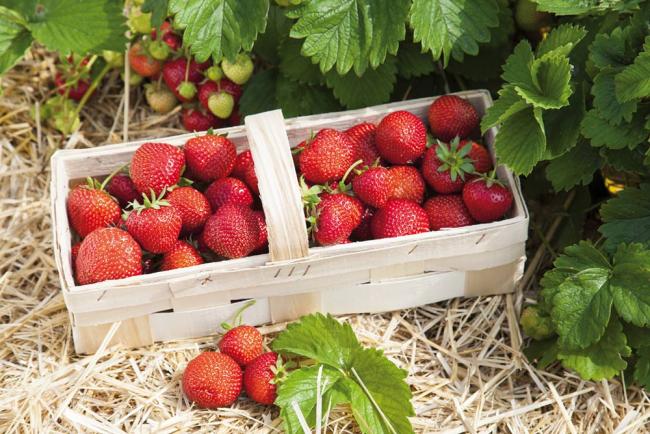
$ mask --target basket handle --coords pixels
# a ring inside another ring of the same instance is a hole
[[[267,225],[271,262],[299,259],[308,255],[308,237],[302,203],[301,193],[297,178],[283,116],[281,110],[275,110],[245,117],[246,131],[258,181],[259,189]]]

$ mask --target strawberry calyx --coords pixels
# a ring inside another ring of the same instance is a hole
[[[288,370],[294,367],[294,363],[290,361],[285,363],[282,359],[278,353],[276,364],[270,367],[270,369],[274,376],[275,377],[268,382],[271,384],[278,385],[285,381],[288,375]]]
[[[148,209],[154,209],[158,210],[165,206],[172,206],[168,201],[163,199],[167,192],[166,188],[161,191],[160,196],[156,196],[155,192],[152,189],[150,198],[146,193],[142,194],[143,199],[143,203],[141,204],[136,200],[129,204],[132,210],[136,212],[139,215],[143,210]]]
[[[97,190],[106,191],[106,187],[112,178],[119,173],[125,169],[128,165],[128,164],[119,167],[108,175],[102,182],[98,181],[96,178],[88,177],[86,179],[86,184],[84,187],[91,189]]]
[[[481,174],[477,174],[477,177],[471,182],[476,182],[481,180],[485,183],[488,188],[490,188],[495,185],[505,187],[505,184],[501,180],[496,177],[496,168],[489,171],[491,172]]]
[[[227,331],[238,326],[242,325],[242,317],[244,312],[256,303],[256,299],[251,299],[245,303],[242,307],[235,312],[232,318],[230,323],[226,322],[222,322],[220,325],[223,330]]]
[[[435,152],[438,159],[442,164],[436,169],[440,172],[449,171],[452,182],[459,177],[465,181],[465,174],[471,174],[475,173],[473,162],[468,156],[471,149],[471,141],[460,148],[460,137],[456,137],[448,145],[438,140]]]

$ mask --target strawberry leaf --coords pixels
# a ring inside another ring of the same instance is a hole
[[[534,0],[537,4],[538,11],[551,12],[557,15],[579,15],[604,12],[610,9],[622,11],[630,9],[637,5],[642,0],[584,0],[580,1],[572,0]]]
[[[273,69],[269,69],[264,71],[254,74],[246,84],[241,98],[239,102],[239,109],[242,116],[245,116],[275,109],[278,105],[276,94],[277,71]]]
[[[159,28],[167,16],[168,6],[169,0],[145,0],[141,7],[142,12],[147,13],[151,13],[151,23],[153,27]]]
[[[523,83],[515,87],[516,92],[523,97],[528,103],[540,108],[549,109],[557,109],[566,106],[571,92],[570,82],[571,76],[571,66],[567,57],[559,55],[545,56],[534,61],[531,65],[530,73],[532,77],[532,83]]]
[[[634,116],[631,122],[623,122],[618,125],[614,125],[599,112],[595,108],[587,112],[581,124],[581,132],[586,138],[591,139],[592,146],[603,146],[612,149],[620,149],[627,148],[632,149],[648,139],[648,135],[643,127],[643,119],[639,116]]]
[[[524,99],[515,91],[515,87],[512,85],[507,85],[498,91],[499,97],[492,106],[488,108],[487,112],[481,121],[481,128],[482,132],[486,131],[490,128],[498,124],[502,123],[511,116],[529,106]]]
[[[543,127],[543,122],[541,118],[541,112],[536,108],[529,107],[512,115],[505,120],[498,135],[497,133],[495,144],[497,155],[501,163],[505,164],[518,174],[529,174],[537,163],[541,160],[545,152],[546,146],[546,139]]]
[[[624,120],[629,123],[637,109],[637,101],[620,102],[616,94],[616,88],[615,77],[617,77],[617,70],[609,68],[600,72],[594,79],[594,83],[590,91],[594,97],[594,106],[597,111],[613,125],[618,125]]]
[[[644,48],[635,59],[633,64],[622,70],[615,78],[616,94],[617,98],[622,102],[627,102],[650,96],[650,36],[647,36]]]
[[[301,44],[300,40],[288,38],[280,45],[280,55],[281,59],[279,67],[283,75],[292,80],[302,83],[315,85],[324,83],[324,77],[321,73],[317,64],[312,63],[310,58],[303,56],[300,52]]]
[[[568,24],[562,24],[552,30],[539,44],[536,50],[537,56],[541,56],[554,51],[559,51],[564,52],[565,56],[570,51],[585,37],[587,33],[584,27],[566,23]]]
[[[552,160],[546,168],[546,176],[551,182],[555,191],[568,190],[577,185],[587,185],[592,181],[595,171],[601,167],[602,161],[597,148],[593,148],[587,143],[582,141],[566,153],[559,157]]]
[[[397,68],[396,64],[395,57],[391,56],[385,62],[375,69],[368,68],[361,77],[357,76],[353,71],[341,76],[333,70],[326,74],[326,85],[332,89],[335,97],[344,105],[349,109],[353,109],[380,104],[388,101],[396,81]]]
[[[605,224],[600,226],[599,231],[607,238],[605,244],[606,248],[613,249],[619,244],[624,242],[629,243],[637,242],[644,243],[650,243],[650,184],[646,183],[637,188],[629,187],[620,192],[618,196],[609,200],[601,207],[600,214]]]
[[[420,45],[409,42],[402,42],[398,52],[398,59],[397,66],[399,75],[404,78],[409,79],[430,74],[435,70],[434,60],[429,52],[422,52],[422,48]]]
[[[281,76],[277,81],[276,92],[279,105],[286,117],[291,117],[322,113],[340,111],[341,107],[328,89],[322,86],[317,86],[299,83]]]
[[[616,310],[621,318],[639,327],[650,325],[650,250],[646,250],[642,244],[620,244],[613,258],[614,266],[610,286]]]
[[[0,74],[11,68],[25,53],[31,45],[33,39],[25,25],[23,17],[16,12],[1,6],[0,7]]]
[[[634,369],[633,377],[634,381],[643,386],[647,388],[650,387],[650,346],[637,350],[637,360],[635,364]]]

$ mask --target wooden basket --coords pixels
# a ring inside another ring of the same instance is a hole
[[[528,226],[528,215],[518,181],[505,167],[498,167],[497,174],[514,192],[514,206],[507,219],[496,222],[396,238],[375,240],[325,247],[309,248],[298,184],[290,150],[312,132],[325,127],[344,129],[363,121],[376,122],[392,111],[407,110],[425,119],[428,107],[435,98],[424,98],[345,112],[317,115],[284,120],[279,110],[246,117],[246,126],[222,129],[241,151],[250,145],[259,181],[260,194],[267,220],[270,253],[82,286],[75,285],[70,261],[71,235],[65,204],[70,188],[89,176],[102,176],[127,163],[142,141],[82,150],[60,150],[52,158],[51,196],[54,252],[66,304],[70,313],[76,352],[94,353],[113,323],[122,322],[111,341],[129,346],[140,346],[162,341],[213,334],[219,330],[219,324],[233,315],[247,299],[257,299],[255,305],[244,313],[244,321],[255,325],[294,319],[301,315],[315,311],[343,314],[396,310],[463,296],[489,295],[510,292],[522,275]],[[457,93],[472,103],[482,116],[491,103],[489,92],[480,90]],[[181,147],[193,133],[156,140]],[[496,131],[492,129],[483,137],[491,152]]]

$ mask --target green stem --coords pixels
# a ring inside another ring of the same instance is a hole
[[[106,64],[100,72],[93,80],[91,84],[79,103],[78,104],[74,114],[75,118],[79,116],[80,112],[83,108],[94,91],[98,86],[101,81],[106,74],[111,68],[109,64]]]
[[[128,166],[128,164],[126,164],[119,167],[108,175],[108,177],[103,181],[101,185],[101,189],[104,190],[106,186],[114,176]]]

